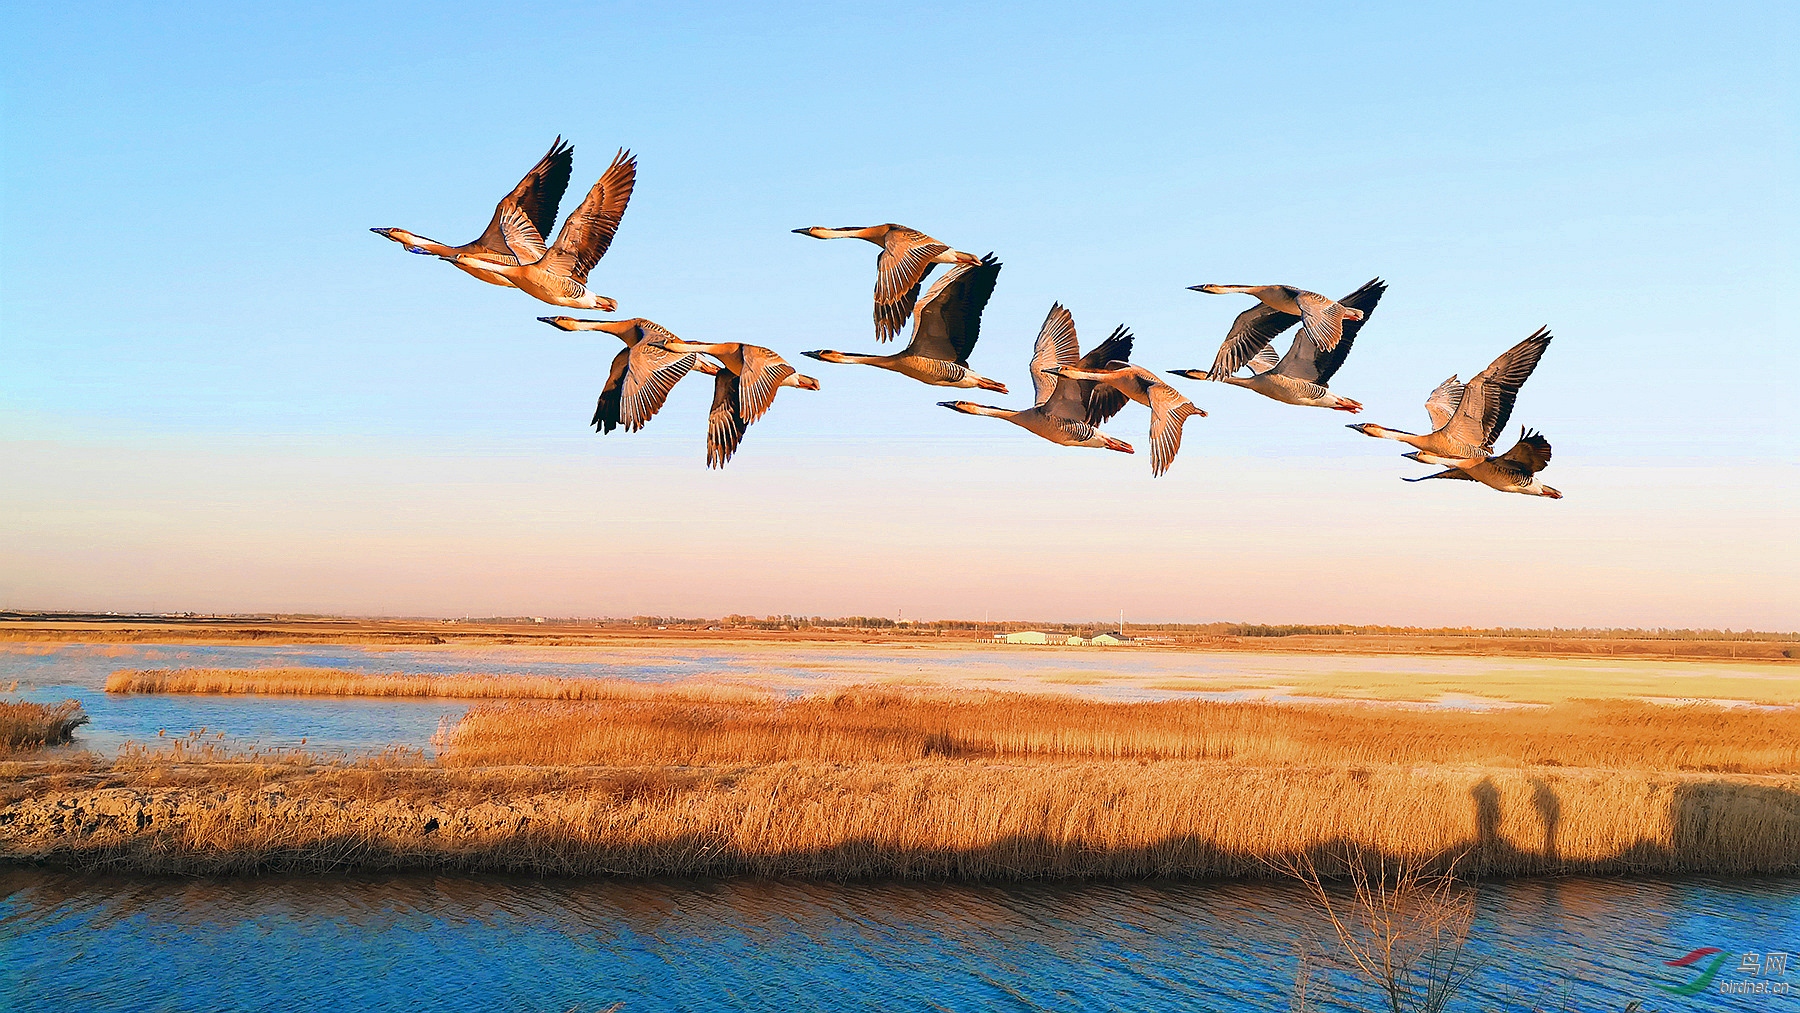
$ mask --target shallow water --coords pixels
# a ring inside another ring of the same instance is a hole
[[[79,1010],[413,1009],[594,1010],[622,1001],[624,1011],[700,1009],[780,1010],[975,1009],[1287,1009],[1297,965],[1295,944],[1324,930],[1299,891],[1281,884],[1159,882],[1007,887],[906,884],[480,879],[428,876],[277,877],[221,881],[102,876],[0,869],[0,1008]],[[1481,965],[1457,1010],[1620,1010],[1635,997],[1649,1010],[1792,1008],[1793,995],[1670,995],[1656,986],[1690,983],[1701,972],[1662,964],[1706,945],[1732,954],[1714,981],[1800,981],[1800,969],[1773,975],[1738,972],[1744,953],[1800,952],[1800,882],[1795,879],[1540,880],[1480,886],[1470,949]],[[1337,1001],[1328,1009],[1373,1008],[1373,998],[1344,971],[1312,961]]]
[[[363,750],[394,744],[426,749],[441,719],[461,716],[467,701],[270,697],[108,696],[102,691],[107,675],[120,668],[248,668],[315,667],[364,672],[429,674],[496,673],[668,682],[696,679],[752,684],[795,693],[832,684],[910,682],[1007,690],[1057,690],[1117,701],[1178,698],[1300,700],[1285,684],[1325,675],[1356,685],[1361,678],[1416,681],[1421,685],[1475,685],[1554,673],[1600,679],[1637,671],[1732,672],[1731,666],[1604,660],[1222,653],[885,644],[568,647],[421,647],[400,649],[344,645],[172,644],[0,644],[0,685],[17,679],[27,700],[79,699],[93,720],[77,734],[84,746],[109,752],[125,741],[154,739],[160,729],[176,736],[201,727],[261,746]],[[1445,691],[1444,706],[1480,707],[1491,701]]]

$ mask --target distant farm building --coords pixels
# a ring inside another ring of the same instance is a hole
[[[1008,644],[1030,644],[1043,645],[1049,643],[1049,637],[1042,631],[1021,631],[1004,634],[1004,642]]]
[[[1121,635],[1116,633],[1101,633],[1090,639],[1089,643],[1096,646],[1114,646],[1124,644],[1129,641]]]
[[[1069,646],[1083,646],[1086,642],[1083,638],[1078,635],[1071,635],[1066,639],[1065,644]]]

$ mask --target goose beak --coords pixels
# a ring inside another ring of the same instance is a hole
[[[800,354],[820,361],[827,361],[823,359],[823,350],[814,350],[812,351],[804,351]]]
[[[393,230],[390,228],[371,228],[370,231],[376,234],[387,238],[391,238],[390,234]]]
[[[1171,375],[1185,378],[1196,379],[1203,379],[1205,374],[1200,374],[1198,370],[1186,369],[1182,370],[1178,370],[1166,371]]]

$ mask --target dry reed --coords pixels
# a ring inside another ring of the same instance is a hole
[[[66,700],[56,704],[44,704],[21,701],[0,701],[0,755],[8,755],[51,745],[61,745],[69,742],[76,727],[88,723],[89,719],[76,700]]]
[[[838,763],[901,762],[936,756],[1017,761],[1066,758],[1231,760],[1243,764],[1472,764],[1494,767],[1547,766],[1800,774],[1800,729],[1791,710],[1728,709],[1710,705],[1666,706],[1627,701],[1580,701],[1548,707],[1484,712],[1185,701],[1125,704],[1043,695],[983,693],[894,694],[886,692],[850,691],[789,700],[730,702],[658,697],[576,704],[496,703],[475,706],[448,735],[444,762],[455,765],[737,765],[808,759]]]
[[[664,685],[575,677],[480,674],[434,675],[396,673],[374,674],[332,669],[295,668],[287,669],[209,669],[117,670],[108,677],[105,688],[108,693],[239,694],[426,698],[503,698],[600,701],[672,698],[706,701],[751,701],[767,698],[766,692],[750,688],[708,683]]]
[[[737,770],[489,769],[304,767],[279,764],[176,765],[167,779],[146,771],[76,770],[53,786],[48,772],[18,779],[0,809],[0,858],[168,872],[237,872],[268,869],[431,868],[585,874],[947,878],[1267,876],[1277,864],[1309,856],[1323,875],[1342,875],[1335,858],[1351,847],[1398,862],[1467,853],[1461,868],[1476,876],[1582,872],[1791,872],[1800,867],[1800,778],[1660,774],[1630,771],[1487,771],[1448,767],[1345,769],[1314,767],[1255,768],[1220,761],[1090,761],[1008,765],[938,759],[894,764],[777,763]]]

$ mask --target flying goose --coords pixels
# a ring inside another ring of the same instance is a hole
[[[1437,479],[1474,480],[1499,491],[1559,499],[1563,497],[1559,491],[1540,482],[1535,476],[1547,468],[1551,458],[1551,445],[1541,433],[1522,429],[1520,439],[1504,454],[1486,459],[1468,468],[1451,467],[1432,475],[1402,480],[1416,482]],[[1404,456],[1419,460],[1418,451]]]
[[[877,341],[885,342],[897,335],[913,310],[921,283],[935,263],[977,265],[982,262],[974,255],[957,251],[929,236],[905,226],[889,223],[867,227],[824,228],[815,226],[791,231],[818,239],[859,238],[882,247],[877,262],[877,280],[874,292],[874,317]]]
[[[504,240],[501,225],[502,217],[511,210],[522,214],[541,232],[547,232],[554,223],[557,210],[570,178],[573,148],[558,136],[550,149],[498,205],[486,229],[477,239],[458,247],[451,247],[398,228],[374,228],[370,231],[402,244],[409,252],[449,258],[464,256],[487,262],[517,266],[518,258]],[[485,282],[506,287],[514,287],[503,275],[456,262],[458,268]]]
[[[1334,351],[1338,345],[1345,321],[1354,321],[1363,319],[1363,311],[1349,307],[1316,293],[1285,285],[1266,285],[1256,286],[1207,284],[1190,286],[1191,290],[1212,294],[1240,293],[1255,296],[1266,308],[1299,317],[1303,334],[1310,335],[1317,346],[1327,352]],[[1253,322],[1255,309],[1240,315],[1234,323],[1232,333]]]
[[[537,319],[565,331],[602,331],[619,337],[626,345],[614,358],[591,423],[603,435],[623,424],[628,432],[640,430],[662,406],[670,390],[691,368],[707,374],[718,374],[719,367],[695,354],[677,354],[645,340],[675,340],[675,334],[642,317],[619,321],[587,320],[564,316],[550,316]]]
[[[1158,378],[1149,370],[1129,362],[1114,360],[1099,369],[1088,369],[1075,366],[1058,366],[1043,371],[1056,377],[1099,382],[1150,408],[1152,413],[1149,433],[1153,476],[1159,476],[1166,472],[1179,449],[1184,423],[1188,417],[1205,417],[1207,413],[1200,409],[1174,388]]]
[[[828,350],[806,351],[804,355],[825,362],[865,364],[900,373],[929,385],[985,389],[1007,394],[1005,384],[980,376],[968,367],[968,358],[978,339],[982,312],[992,294],[1001,265],[990,253],[975,265],[958,264],[932,286],[914,316],[913,334],[909,345],[898,353],[887,355],[867,355]]]
[[[735,453],[749,425],[761,418],[770,407],[780,387],[788,386],[817,391],[821,387],[816,379],[798,373],[780,355],[765,347],[739,343],[697,343],[668,339],[655,342],[658,346],[679,354],[702,353],[715,357],[721,366],[715,378],[714,399],[710,410],[707,443],[707,464],[709,468],[722,468]]]
[[[486,262],[461,254],[451,259],[457,265],[495,273],[535,298],[553,305],[610,312],[616,309],[616,300],[587,291],[587,275],[607,250],[616,233],[635,184],[636,159],[622,148],[576,210],[568,214],[554,244],[546,248],[543,239],[544,231],[520,211],[503,206],[498,213],[505,244],[518,255],[516,264]]]
[[[1413,446],[1418,453],[1406,455],[1422,463],[1469,469],[1491,456],[1493,444],[1509,421],[1520,388],[1533,371],[1553,337],[1546,326],[1503,353],[1465,386],[1454,375],[1438,386],[1424,403],[1435,430],[1423,436],[1389,429],[1373,424],[1354,424],[1347,427],[1369,436],[1397,440]]]
[[[1086,356],[1081,356],[1072,315],[1061,304],[1053,304],[1036,341],[1030,367],[1035,395],[1034,407],[1017,410],[957,401],[939,402],[941,406],[967,414],[1003,418],[1053,443],[1068,446],[1095,447],[1133,454],[1131,445],[1100,432],[1096,426],[1115,415],[1124,405],[1127,397],[1113,386],[1101,386],[1097,381],[1052,375],[1049,370],[1069,365],[1092,371],[1111,361],[1128,361],[1133,342],[1132,334],[1122,326]]]
[[[1386,283],[1374,278],[1338,303],[1361,314],[1356,319],[1346,317],[1341,326],[1341,336],[1334,349],[1325,350],[1304,330],[1297,334],[1286,355],[1277,359],[1271,344],[1274,338],[1303,319],[1298,315],[1259,305],[1239,315],[1221,346],[1211,370],[1175,370],[1172,374],[1193,379],[1208,379],[1243,387],[1288,404],[1323,407],[1354,413],[1362,411],[1362,403],[1327,390],[1327,383],[1344,362],[1357,335],[1386,290]],[[1253,371],[1250,377],[1231,376],[1246,363]]]

